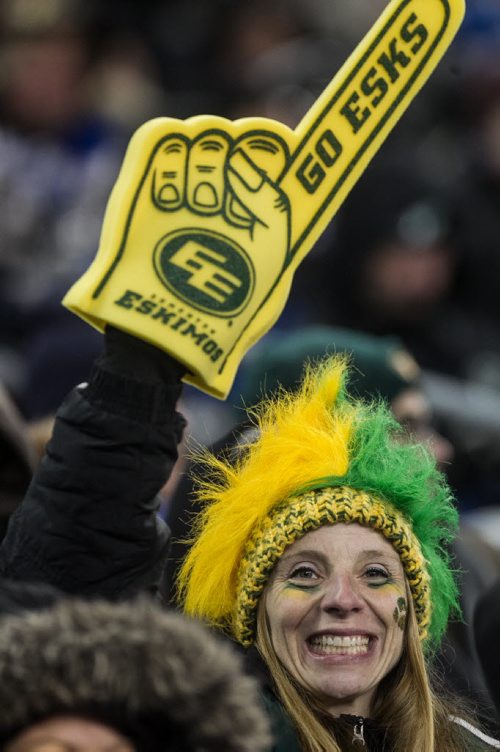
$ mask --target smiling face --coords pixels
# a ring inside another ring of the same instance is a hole
[[[336,524],[308,533],[289,547],[276,565],[266,589],[264,602],[273,648],[278,658],[297,682],[320,700],[332,715],[344,713],[368,716],[377,686],[397,663],[402,653],[407,606],[406,582],[399,556],[390,543],[377,531],[355,524]]]

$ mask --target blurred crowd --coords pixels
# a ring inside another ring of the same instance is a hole
[[[55,410],[70,388],[84,379],[101,346],[101,336],[60,306],[61,296],[95,256],[106,202],[132,132],[145,120],[159,116],[182,118],[207,113],[233,118],[257,115],[274,118],[294,127],[385,6],[385,0],[149,0],[144,2],[77,0],[0,0],[0,368],[1,512],[3,525],[23,493],[47,440]],[[468,0],[465,24],[438,69],[393,132],[297,274],[289,303],[276,328],[245,358],[228,403],[218,403],[187,387],[182,410],[190,420],[187,440],[209,445],[241,421],[245,406],[260,398],[263,384],[253,372],[262,366],[277,337],[292,335],[301,327],[340,327],[341,332],[353,331],[345,350],[355,351],[365,335],[382,342],[395,341],[412,369],[394,368],[423,398],[426,428],[452,485],[469,535],[478,537],[476,552],[484,546],[489,558],[470,565],[490,584],[500,570],[500,7],[494,0]],[[379,371],[372,374],[363,360],[370,395],[384,391]],[[175,478],[164,491],[165,516],[169,513]],[[479,592],[472,584],[466,610],[472,609]]]
[[[155,116],[187,117],[204,112],[234,118],[257,114],[282,120],[293,128],[384,7],[384,1],[280,0],[274,3],[185,0],[98,3],[79,0],[1,0],[0,11],[2,70],[0,89],[0,379],[37,442],[42,443],[53,412],[72,384],[84,379],[101,338],[59,306],[62,295],[95,255],[104,208],[132,131],[144,121]],[[463,509],[494,505],[500,487],[498,441],[500,429],[500,258],[499,254],[500,130],[500,8],[488,0],[469,0],[465,23],[441,65],[398,125],[313,252],[303,264],[279,329],[308,324],[339,325],[375,335],[397,335],[419,364],[440,426],[456,446],[457,459],[449,468]],[[197,441],[210,442],[238,420],[230,405],[239,406],[238,382],[229,405],[215,405],[194,392],[185,399],[201,418],[193,428]]]

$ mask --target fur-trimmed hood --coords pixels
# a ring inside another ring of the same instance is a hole
[[[66,600],[44,611],[5,618],[0,627],[0,744],[38,721],[70,712],[105,723],[132,739],[138,750],[156,750],[166,752],[194,750],[236,752],[256,752],[267,749],[270,741],[267,721],[254,680],[244,675],[239,656],[200,625],[172,612],[165,612],[149,600],[141,599],[131,603],[119,604]]]

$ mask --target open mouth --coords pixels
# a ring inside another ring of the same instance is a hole
[[[320,634],[314,635],[307,639],[307,643],[310,649],[314,654],[321,655],[363,655],[368,653],[370,646],[370,637],[365,634],[345,636],[347,635]]]

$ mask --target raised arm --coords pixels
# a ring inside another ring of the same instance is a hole
[[[185,421],[174,409],[181,390],[180,377],[185,369],[164,353],[142,341],[110,328],[105,334],[105,350],[94,366],[87,384],[72,391],[57,413],[53,435],[25,499],[12,518],[0,554],[0,566],[3,575],[16,580],[43,581],[69,593],[110,597],[123,597],[144,589],[153,590],[158,586],[168,547],[169,530],[157,516],[159,501],[157,494],[167,479],[177,458],[177,447]]]

